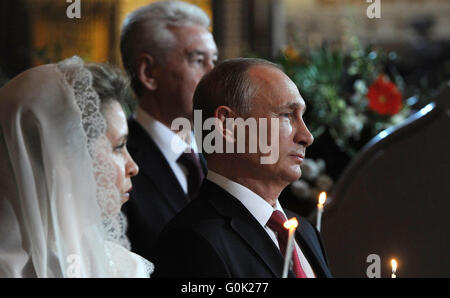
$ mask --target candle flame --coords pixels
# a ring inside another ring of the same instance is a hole
[[[319,195],[319,204],[323,205],[325,202],[327,198],[327,196],[326,192],[321,192]]]
[[[284,226],[286,229],[297,228],[298,224],[298,222],[296,218],[294,217],[289,220],[287,220],[284,224]]]
[[[391,262],[392,272],[395,273],[397,269],[397,261],[394,259],[392,259]]]

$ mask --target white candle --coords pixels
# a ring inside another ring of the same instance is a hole
[[[284,223],[284,227],[289,230],[289,234],[287,246],[286,250],[285,259],[282,276],[282,278],[287,278],[287,276],[290,265],[292,259],[292,255],[294,247],[294,237],[295,231],[298,225],[298,220],[294,217]]]
[[[326,200],[327,196],[326,197],[326,192],[321,192],[319,195],[319,202],[317,205],[317,212],[316,227],[319,232],[320,232],[321,228],[321,223],[322,215],[324,207],[324,204]]]
[[[396,278],[397,262],[395,259],[392,259],[391,262],[392,271],[391,278]]]

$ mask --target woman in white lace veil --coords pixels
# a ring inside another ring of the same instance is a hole
[[[122,203],[127,200],[131,182],[130,177],[136,174],[138,169],[126,150],[127,126],[125,116],[116,98],[107,87],[116,72],[108,67],[95,65],[85,66],[81,58],[73,57],[56,64],[45,65],[33,68],[17,76],[0,89],[0,277],[149,277],[154,265],[141,257],[129,251],[129,243],[125,235],[126,221],[120,210]]]

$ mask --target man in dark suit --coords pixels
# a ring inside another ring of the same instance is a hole
[[[197,198],[171,220],[160,235],[156,247],[155,277],[281,277],[287,244],[288,232],[282,225],[291,214],[283,209],[277,199],[281,192],[289,183],[300,178],[301,174],[300,166],[305,157],[305,150],[314,141],[303,120],[305,103],[296,86],[277,66],[265,60],[240,58],[225,61],[217,66],[201,80],[194,94],[194,109],[202,111],[203,119],[214,118],[215,126],[212,132],[203,136],[203,147],[208,164],[208,174]],[[318,231],[305,219],[298,216],[299,222],[293,247],[292,266],[289,277],[331,277]],[[208,143],[210,133],[216,133],[214,145]],[[249,125],[239,126],[238,118]],[[252,141],[260,146],[252,150]],[[230,118],[236,121],[230,126]],[[252,118],[256,124],[252,126]]]
[[[133,251],[153,262],[154,258],[152,247],[164,225],[194,197],[206,173],[206,165],[204,159],[198,154],[194,138],[183,139],[172,126],[172,121],[180,116],[192,122],[192,98],[196,85],[204,74],[213,68],[217,57],[217,49],[212,36],[208,29],[210,22],[208,16],[198,7],[184,2],[172,1],[170,2],[156,2],[140,8],[129,15],[124,22],[121,34],[121,53],[124,66],[130,77],[132,87],[138,99],[138,106],[135,114],[129,121],[129,131],[128,148],[131,155],[140,168],[140,174],[132,179],[133,187],[129,202],[123,206],[128,219],[128,234]],[[182,153],[191,150],[191,154]]]

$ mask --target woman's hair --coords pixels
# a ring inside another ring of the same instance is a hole
[[[93,77],[92,85],[99,97],[100,103],[100,111],[106,119],[106,114],[107,110],[113,102],[118,102],[123,107],[127,105],[129,101],[130,92],[129,91],[129,81],[120,69],[111,65],[102,63],[92,63],[86,64],[86,68],[90,71]]]

